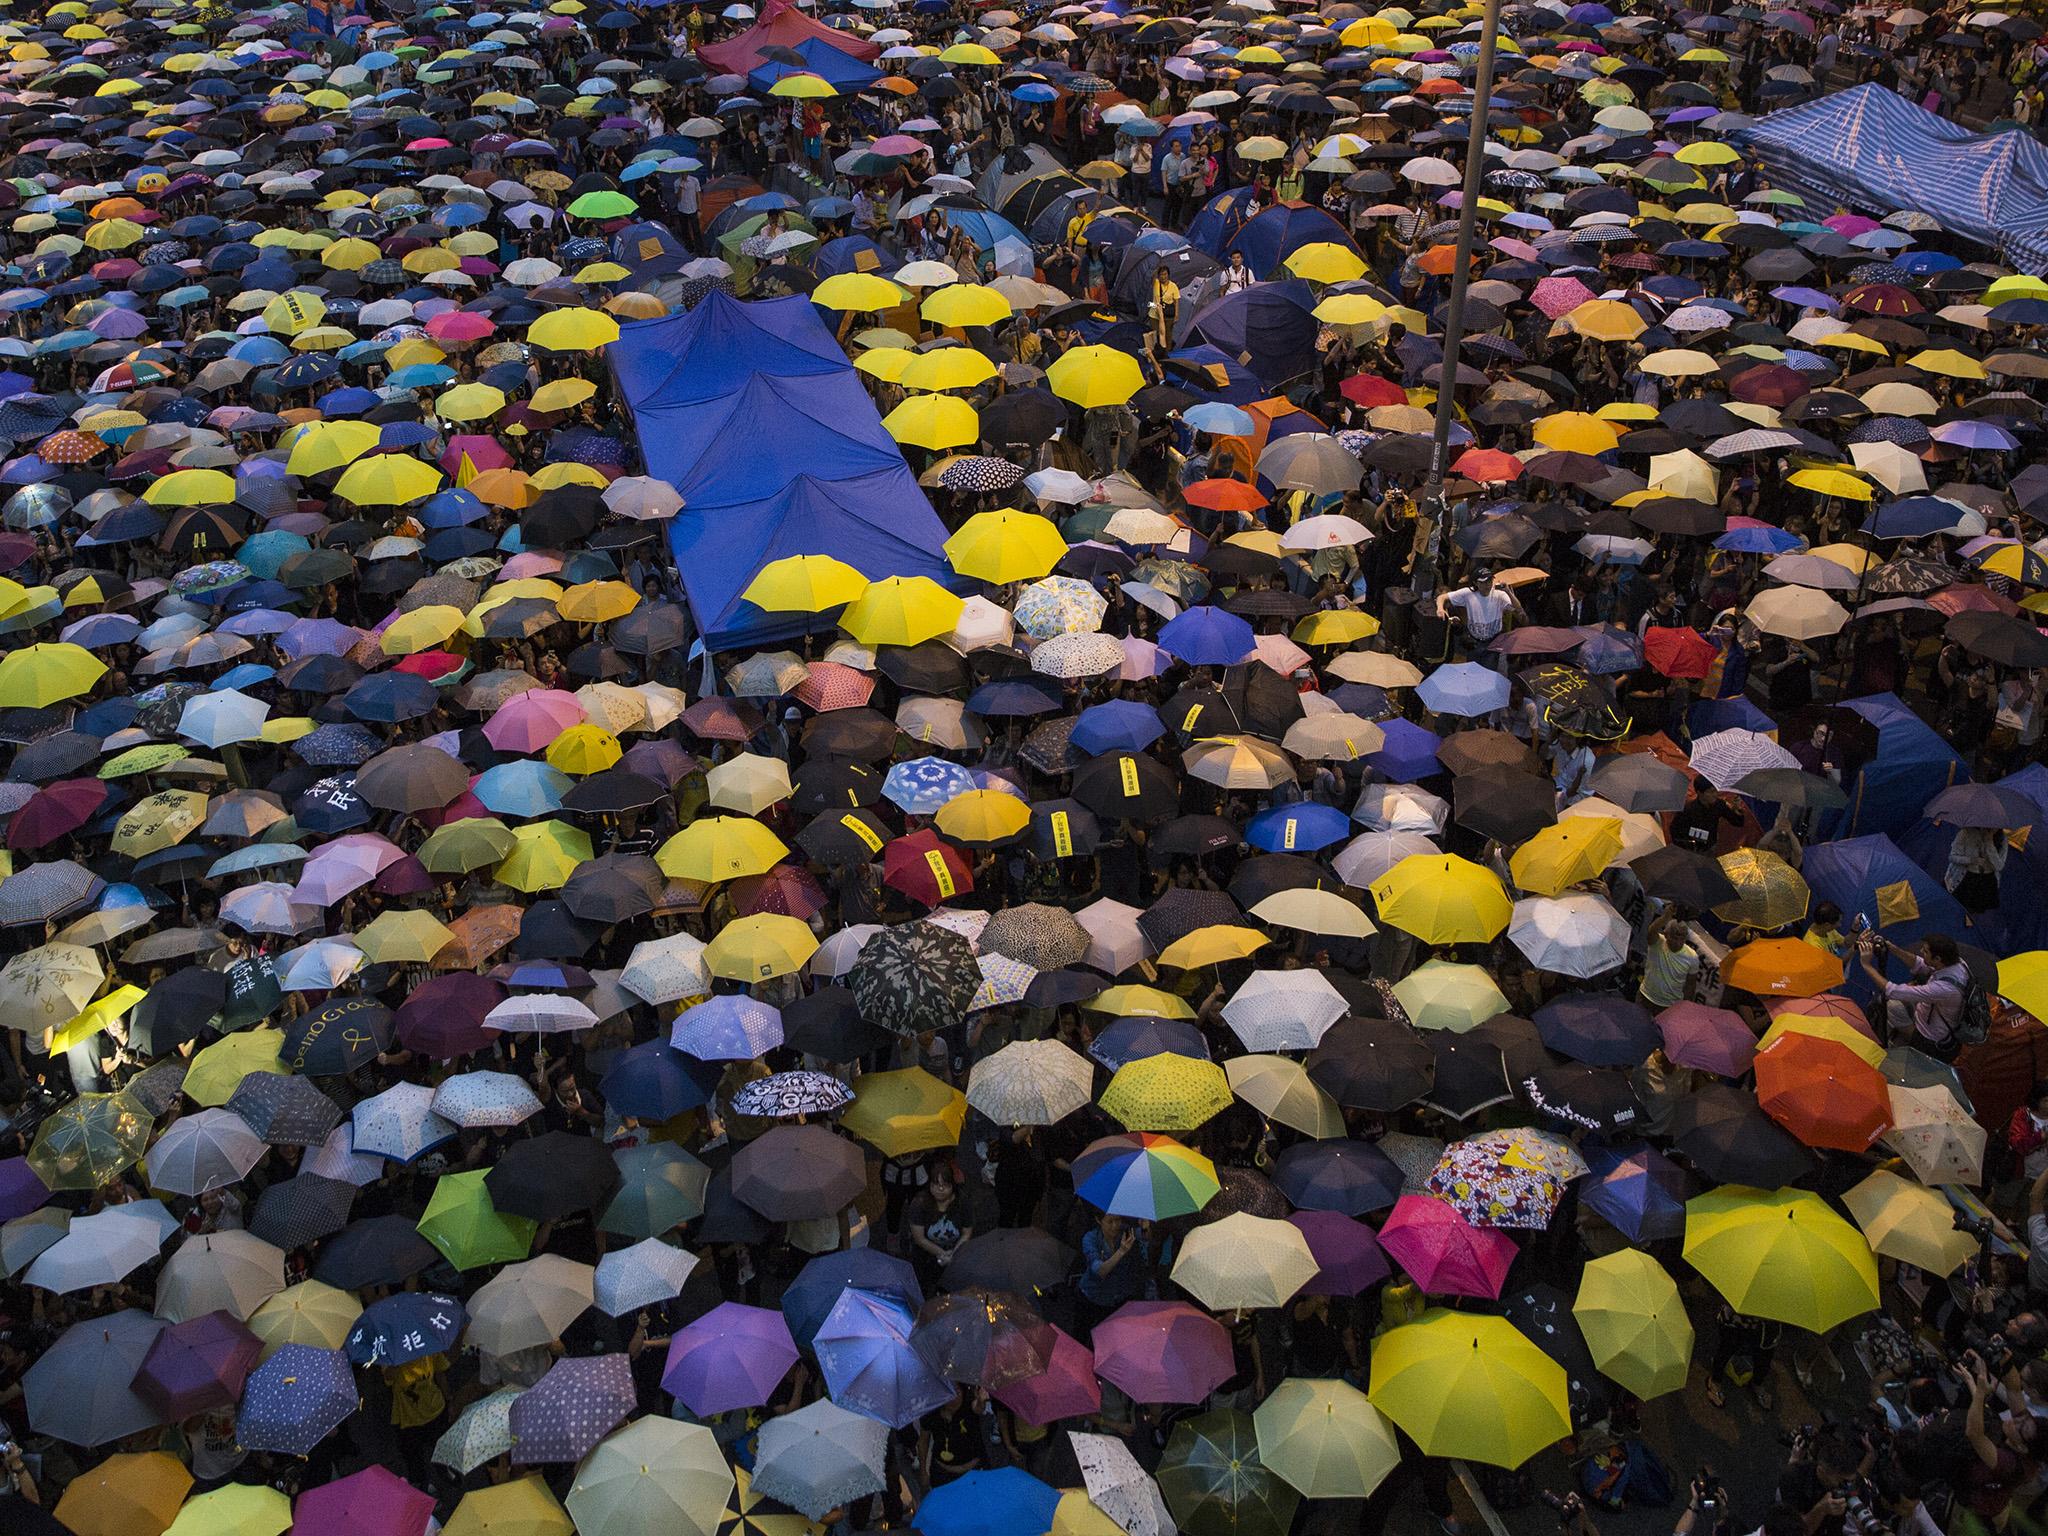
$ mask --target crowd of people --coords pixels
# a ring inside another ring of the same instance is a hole
[[[892,4],[273,7],[35,0],[0,14],[0,1269],[0,1531],[102,1535],[1244,1536],[1672,1521],[1680,1534],[1949,1536],[2028,1523],[2048,1485],[2048,875],[2041,423],[2048,282],[1916,209],[1845,209],[1781,177],[1750,131],[1770,111],[1870,86],[1970,123],[2038,117],[2041,27],[2018,10],[1512,3],[1500,15],[1482,149],[1466,172],[1488,16],[1480,4]]]

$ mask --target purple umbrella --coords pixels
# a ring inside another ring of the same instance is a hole
[[[1093,1414],[1101,1409],[1101,1390],[1096,1378],[1095,1356],[1087,1347],[1055,1326],[1053,1347],[1045,1369],[1038,1374],[997,1388],[993,1395],[1030,1424],[1041,1427],[1058,1419]]]
[[[779,1311],[725,1302],[679,1332],[671,1341],[661,1385],[700,1417],[764,1404],[799,1356],[786,1322]]]
[[[262,1357],[262,1341],[229,1311],[216,1310],[167,1327],[155,1337],[135,1376],[132,1389],[167,1420],[179,1420],[211,1409],[234,1405],[240,1398],[244,1382]]]
[[[0,1160],[0,1221],[10,1220],[39,1208],[49,1199],[50,1191],[22,1156]]]
[[[1656,1017],[1666,1055],[1673,1063],[1732,1079],[1749,1072],[1758,1042],[1746,1023],[1735,1012],[1692,1002],[1681,1002],[1663,1010]]]
[[[512,1459],[517,1464],[577,1462],[632,1413],[637,1400],[629,1358],[622,1353],[595,1357],[571,1357],[558,1360],[537,1384],[512,1401],[508,1419],[514,1440]]]
[[[1199,1403],[1236,1372],[1229,1332],[1215,1319],[1184,1301],[1132,1301],[1122,1306],[1091,1333],[1097,1373],[1138,1403]]]
[[[348,1532],[352,1536],[420,1536],[434,1512],[434,1499],[382,1467],[374,1466],[300,1494],[294,1506],[294,1531]]]
[[[1678,1166],[1644,1143],[1630,1148],[1587,1147],[1586,1154],[1592,1175],[1577,1187],[1582,1202],[1637,1244],[1682,1236],[1685,1226],[1685,1202],[1691,1192],[1687,1176]]]
[[[1303,1293],[1336,1296],[1355,1295],[1391,1274],[1391,1266],[1370,1226],[1340,1212],[1309,1210],[1292,1213],[1286,1219],[1301,1231],[1320,1270],[1303,1288]]]
[[[910,1310],[891,1297],[852,1287],[844,1289],[815,1335],[814,1346],[832,1401],[900,1430],[951,1399],[955,1388],[935,1371],[909,1341],[916,1322]]]
[[[723,994],[690,1008],[675,1021],[669,1043],[675,1049],[703,1061],[757,1059],[783,1043],[783,1026],[779,1010],[743,994]]]

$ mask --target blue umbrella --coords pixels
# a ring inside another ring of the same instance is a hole
[[[370,675],[351,687],[340,699],[341,706],[358,719],[390,724],[421,717],[432,712],[440,701],[432,683],[412,673],[385,672]]]
[[[646,1121],[662,1121],[707,1103],[718,1079],[718,1069],[709,1068],[676,1051],[664,1041],[650,1040],[620,1053],[599,1084],[599,1094],[613,1113]]]
[[[951,1400],[955,1388],[936,1373],[909,1341],[916,1319],[898,1300],[850,1287],[841,1294],[813,1341],[830,1398],[841,1406],[901,1429]]]
[[[1959,504],[1939,496],[1924,495],[1903,498],[1874,509],[1863,524],[1863,531],[1884,539],[1916,538],[1953,527],[1968,510]]]
[[[974,778],[965,768],[944,759],[928,756],[898,763],[891,767],[884,781],[883,795],[908,814],[931,815],[956,796],[977,787]]]
[[[573,787],[574,779],[543,761],[517,760],[488,768],[474,783],[472,791],[478,801],[494,814],[529,817],[545,816],[561,808],[564,795]]]
[[[1016,1467],[972,1472],[933,1490],[918,1509],[917,1524],[924,1536],[1043,1536],[1051,1527],[1060,1495],[1056,1489]]]
[[[1288,805],[1270,807],[1252,818],[1247,829],[1247,838],[1255,846],[1270,852],[1311,852],[1345,840],[1351,833],[1351,820],[1341,809],[1318,802],[1303,801]]]
[[[674,1022],[669,1045],[700,1060],[753,1060],[784,1043],[780,1011],[745,994],[722,994],[687,1010]]]
[[[874,1249],[852,1249],[825,1254],[810,1260],[783,1294],[781,1306],[796,1341],[808,1348],[845,1290],[853,1287],[895,1303],[914,1313],[923,1306],[923,1294],[914,1270],[904,1261]]]
[[[1639,1002],[1616,992],[1559,996],[1535,1011],[1533,1018],[1545,1046],[1585,1065],[1631,1067],[1641,1062],[1661,1043],[1654,1017]]]
[[[1464,662],[1441,666],[1417,687],[1416,694],[1423,704],[1436,713],[1471,718],[1484,716],[1507,705],[1511,691],[1510,678],[1478,663]]]
[[[1442,741],[1435,733],[1404,719],[1391,719],[1383,724],[1384,740],[1380,749],[1361,760],[1396,782],[1414,782],[1442,770],[1435,752]]]
[[[1644,1142],[1626,1147],[1589,1146],[1583,1149],[1592,1174],[1579,1188],[1582,1201],[1636,1244],[1681,1237],[1684,1230],[1688,1180],[1682,1170]]]
[[[1075,748],[1092,756],[1118,751],[1141,752],[1166,733],[1166,727],[1153,707],[1134,700],[1111,700],[1088,707],[1078,717],[1068,738]]]
[[[1254,431],[1254,421],[1248,412],[1223,402],[1216,401],[1202,403],[1183,411],[1183,418],[1189,426],[1201,432],[1219,435],[1244,435]]]
[[[1745,526],[1731,530],[1719,536],[1713,541],[1714,547],[1725,551],[1776,555],[1803,547],[1804,540],[1777,528]]]
[[[305,1457],[357,1409],[359,1398],[348,1357],[342,1350],[286,1343],[247,1377],[236,1422],[237,1439],[245,1449]]]
[[[1191,665],[1204,666],[1229,666],[1242,662],[1253,648],[1256,637],[1251,625],[1239,616],[1211,606],[1190,607],[1159,630],[1158,642],[1166,651]]]
[[[401,1292],[381,1298],[367,1306],[345,1340],[344,1349],[350,1361],[360,1365],[399,1366],[431,1355],[447,1353],[454,1347],[469,1317],[458,1298],[443,1293]]]
[[[1642,664],[1643,658],[1639,642],[1630,632],[1615,625],[1581,627],[1580,631],[1587,637],[1577,649],[1577,663],[1583,671],[1597,675],[1619,674],[1632,671]]]
[[[1199,1029],[1190,1021],[1147,1017],[1118,1018],[1101,1032],[1089,1046],[1088,1055],[1113,1071],[1130,1062],[1162,1054],[1171,1054],[1202,1060],[1210,1059],[1209,1049]]]

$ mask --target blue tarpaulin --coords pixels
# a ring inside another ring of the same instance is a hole
[[[1849,806],[1828,816],[1823,836],[1853,837],[1874,833],[1901,834],[1916,825],[1927,802],[1943,789],[1970,779],[1968,767],[1947,742],[1891,693],[1850,700],[1844,707],[1862,716],[1877,731],[1878,749],[1845,787],[1850,796]]]
[[[758,91],[767,91],[780,79],[795,73],[810,73],[826,80],[843,96],[856,94],[881,78],[881,72],[826,41],[818,38],[807,38],[794,46],[794,52],[805,61],[800,69],[785,62],[769,60],[748,71],[749,86]]]
[[[1962,907],[1940,882],[1908,857],[1888,835],[1877,834],[1807,847],[1800,868],[1816,902],[1833,901],[1848,919],[1859,914],[1893,943],[1915,947],[1931,932],[1959,935],[1969,925]]]
[[[1918,211],[1936,218],[1947,229],[1987,245],[2016,266],[2036,273],[2048,268],[2048,150],[2021,131],[1975,134],[1875,84],[1865,84],[1768,115],[1728,135],[1733,142],[1758,154],[1776,175],[1853,207],[1882,216],[1898,210]],[[1831,210],[1810,209],[1816,220]]]
[[[809,301],[801,296],[747,304],[715,291],[689,312],[627,324],[606,354],[634,416],[648,474],[672,482],[687,504],[670,525],[670,542],[698,628],[713,651],[787,640],[816,625],[815,615],[768,614],[739,597],[762,565],[787,555],[829,553],[871,576],[921,574],[952,582],[942,549],[945,531],[844,354]]]

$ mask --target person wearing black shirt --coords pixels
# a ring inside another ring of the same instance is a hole
[[[1741,811],[1722,796],[1718,790],[1708,786],[1687,806],[1674,814],[1671,826],[1671,837],[1674,844],[1697,852],[1712,853],[1722,825],[1741,827],[1743,820]]]

